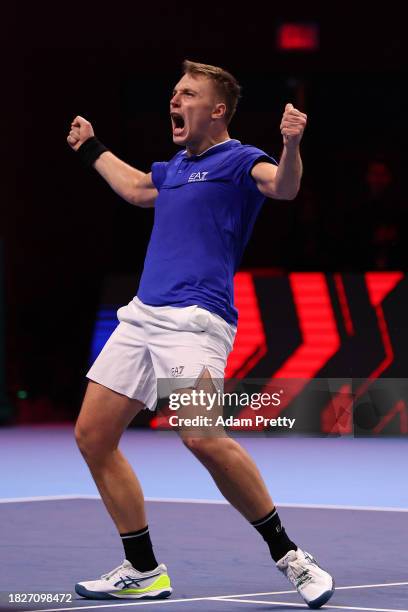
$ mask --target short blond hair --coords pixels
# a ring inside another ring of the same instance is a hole
[[[241,87],[233,75],[219,67],[195,62],[188,60],[184,60],[183,65],[183,74],[204,76],[214,81],[217,92],[226,105],[225,120],[228,126],[236,110],[241,94]]]

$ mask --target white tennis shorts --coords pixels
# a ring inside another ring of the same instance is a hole
[[[227,323],[223,318],[195,305],[181,308],[165,306],[147,306],[136,297],[127,305],[117,311],[119,323],[87,374],[88,378],[130,398],[140,400],[150,411],[155,409],[158,397],[165,397],[173,391],[183,388],[194,388],[205,369],[208,369],[216,388],[221,390],[227,358],[232,348],[236,332],[236,327]]]

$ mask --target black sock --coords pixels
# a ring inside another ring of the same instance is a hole
[[[150,537],[148,526],[138,531],[120,534],[124,548],[126,558],[133,566],[136,570],[143,572],[149,571],[155,569],[158,565],[157,561],[154,554]]]
[[[297,550],[296,544],[289,539],[284,528],[283,528],[278,514],[275,508],[269,513],[269,514],[262,518],[251,523],[267,543],[272,557],[275,562],[279,560],[287,554],[291,550]]]

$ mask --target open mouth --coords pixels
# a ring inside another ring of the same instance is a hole
[[[182,133],[185,126],[185,121],[183,116],[177,113],[171,113],[172,127],[173,125],[173,132],[176,136],[181,134]]]

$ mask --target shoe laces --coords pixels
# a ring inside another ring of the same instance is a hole
[[[313,578],[309,570],[304,564],[304,560],[295,559],[288,562],[288,566],[287,571],[289,578],[295,586],[297,588],[311,581]],[[306,558],[306,562],[311,562]]]
[[[101,580],[108,580],[114,576],[117,573],[123,570],[124,570],[124,564],[122,563],[121,565],[115,568],[109,572],[101,576]]]

